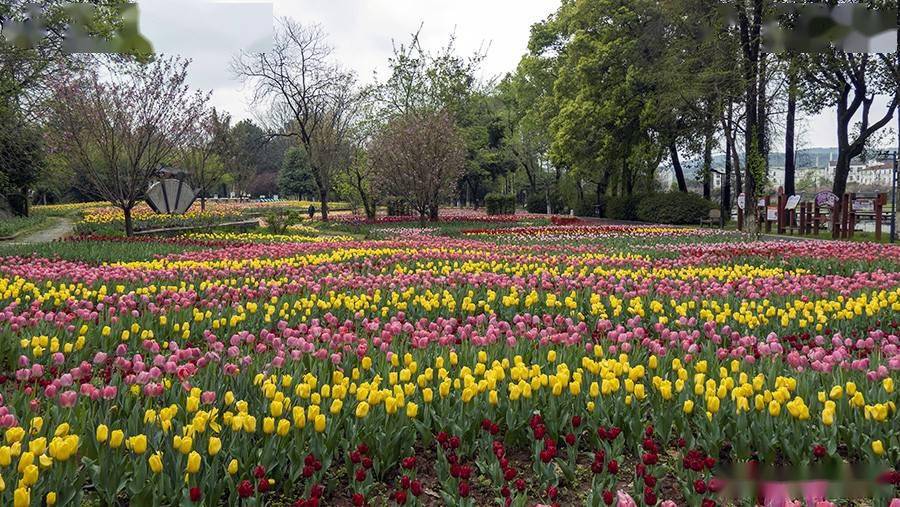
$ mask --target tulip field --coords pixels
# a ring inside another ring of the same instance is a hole
[[[76,238],[31,255],[0,256],[0,506],[372,505],[535,506],[889,505],[900,493],[900,422],[896,407],[900,385],[900,247],[867,243],[759,241],[729,232],[655,226],[543,225],[511,219],[421,226],[383,220],[361,236],[210,232],[169,239]],[[122,259],[91,260],[89,252],[108,248]]]

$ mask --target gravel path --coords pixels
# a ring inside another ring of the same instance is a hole
[[[71,219],[63,217],[53,217],[49,219],[53,222],[51,225],[42,229],[16,239],[12,244],[34,244],[47,243],[59,240],[65,238],[73,232],[74,224]]]

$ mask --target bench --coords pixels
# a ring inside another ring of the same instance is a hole
[[[711,227],[715,225],[719,225],[721,221],[721,212],[719,208],[715,208],[710,210],[708,217],[700,219],[700,224],[701,228],[704,224],[709,224]]]

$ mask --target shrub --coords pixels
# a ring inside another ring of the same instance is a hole
[[[539,213],[543,214],[547,212],[547,192],[538,192],[530,195],[527,200],[526,209],[531,213]],[[562,197],[558,189],[554,188],[549,193],[551,213],[562,213],[564,205],[563,202]]]
[[[638,206],[637,211],[638,218],[642,221],[665,224],[696,224],[703,218],[707,217],[709,213],[716,205],[697,194],[680,192],[668,192],[649,196],[643,199]]]
[[[496,193],[490,193],[485,196],[485,204],[487,215],[508,215],[515,214],[516,203],[515,196]]]
[[[602,216],[604,205],[605,197],[602,196],[599,203],[592,193],[588,195],[586,195],[585,200],[581,202],[577,202],[572,206],[576,216],[591,217]],[[600,207],[600,212],[598,216],[597,208],[598,204]]]
[[[408,216],[411,214],[409,205],[404,199],[398,198],[389,198],[386,202],[388,216]]]
[[[635,221],[639,219],[638,214],[638,207],[640,203],[648,195],[644,194],[636,194],[629,196],[617,196],[607,198],[606,202],[605,217],[610,219],[631,221]]]
[[[533,194],[528,197],[526,204],[526,208],[528,212],[533,213],[547,213],[547,205],[545,196],[541,194]]]
[[[274,234],[282,234],[286,233],[289,227],[302,222],[302,214],[298,211],[286,209],[276,209],[265,214],[265,221],[270,232]]]

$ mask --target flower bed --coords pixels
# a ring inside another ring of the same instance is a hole
[[[430,237],[418,230],[383,241],[354,241],[349,238],[218,234],[166,240],[193,249],[141,260],[106,263],[14,257],[0,258],[0,404],[1,505],[95,502],[170,505],[210,504],[380,505],[384,503],[476,505],[715,505],[724,503],[739,469],[752,466],[759,481],[788,480],[848,480],[829,472],[851,463],[875,505],[888,505],[900,479],[894,468],[900,456],[896,403],[900,373],[900,257],[897,247],[838,243],[722,242],[692,229],[575,226],[564,233],[585,239],[571,246],[555,243],[560,227],[520,228],[503,233],[537,240],[501,245],[491,233],[474,231],[461,239]],[[863,267],[878,260],[880,268],[836,274],[846,255]],[[809,495],[835,496],[820,487]]]

